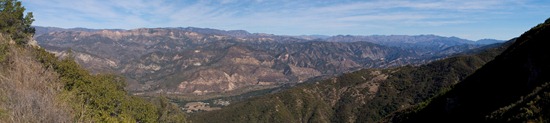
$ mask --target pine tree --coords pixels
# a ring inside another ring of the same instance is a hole
[[[16,43],[21,45],[27,43],[29,39],[34,35],[35,29],[31,25],[34,20],[32,12],[28,12],[24,14],[25,9],[20,1],[14,0],[0,0],[0,33],[10,36]]]

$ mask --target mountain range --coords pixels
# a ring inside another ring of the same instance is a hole
[[[203,28],[146,28],[130,30],[112,29],[87,29],[81,28],[67,29],[48,27],[35,27],[37,31],[35,38],[41,47],[60,56],[66,56],[70,54],[81,65],[96,73],[105,72],[117,73],[126,76],[129,83],[128,89],[136,94],[153,94],[160,93],[192,96],[197,95],[215,95],[226,94],[233,95],[251,91],[277,87],[282,85],[300,83],[314,77],[327,76],[332,76],[365,68],[385,68],[404,65],[416,65],[425,63],[451,55],[486,45],[486,43],[479,43],[454,37],[444,37],[432,35],[404,36],[336,36],[320,39],[308,39],[303,37],[253,33],[240,30],[234,30],[228,31]]]

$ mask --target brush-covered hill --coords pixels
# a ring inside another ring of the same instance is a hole
[[[71,58],[60,59],[40,48],[28,45],[19,45],[11,42],[15,42],[0,33],[0,98],[0,122],[147,122],[170,121],[185,122],[185,116],[176,105],[163,98],[148,99],[148,100],[129,95],[124,89],[126,83],[123,78],[115,75],[107,74],[99,74],[93,75],[82,68]]]
[[[466,54],[459,55],[446,59],[419,66],[407,66],[388,69],[367,69],[345,74],[341,76],[319,81],[310,81],[290,89],[260,97],[254,98],[231,105],[220,110],[190,114],[190,119],[194,122],[374,122],[395,111],[402,110],[429,99],[439,93],[447,90],[452,86],[465,78],[486,63],[502,52],[510,43],[489,46],[471,52]]]
[[[24,14],[25,9],[18,0],[3,0],[0,4],[0,38],[0,122],[15,123],[46,122],[52,123],[75,122],[185,122],[185,116],[176,105],[163,98],[144,99],[129,95],[124,88],[126,84],[124,78],[110,74],[91,74],[75,62],[73,57],[60,58],[31,43],[33,40],[34,28],[30,26],[34,20],[31,12]]]
[[[488,63],[447,92],[414,108],[396,113],[384,120],[394,122],[549,122],[550,111],[548,107],[550,103],[550,88],[547,83],[550,82],[550,39],[550,18],[543,23],[539,24],[523,34],[508,48],[504,52]]]

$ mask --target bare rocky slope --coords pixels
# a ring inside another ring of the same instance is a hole
[[[37,27],[37,35],[36,39],[42,47],[58,55],[67,55],[68,48],[81,65],[95,72],[111,72],[125,75],[129,81],[129,90],[137,94],[160,93],[187,95],[196,95],[215,94],[231,92],[242,92],[275,87],[285,84],[299,83],[318,76],[334,75],[366,68],[381,68],[411,64],[421,64],[456,53],[482,46],[463,42],[449,41],[454,43],[449,43],[430,45],[429,52],[425,50],[420,52],[414,49],[396,46],[375,44],[367,41],[336,41],[328,42],[320,40],[309,40],[287,36],[280,36],[267,34],[249,33],[245,31],[228,31],[199,28],[148,28],[127,30],[64,29]],[[450,38],[437,37],[442,41]],[[416,42],[428,42],[420,40]]]

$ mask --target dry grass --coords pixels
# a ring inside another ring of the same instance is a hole
[[[62,90],[62,85],[58,79],[58,74],[51,70],[43,68],[42,64],[36,61],[30,51],[24,48],[11,46],[7,50],[7,57],[2,61],[0,61],[0,122],[19,123],[44,122],[53,123],[71,122],[72,118],[70,111],[71,108],[59,98],[58,94],[60,94]]]

